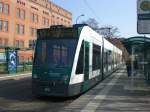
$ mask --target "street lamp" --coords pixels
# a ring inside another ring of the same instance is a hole
[[[80,17],[84,16],[86,15],[82,14],[81,15],[77,17],[76,21],[76,25],[77,24]]]

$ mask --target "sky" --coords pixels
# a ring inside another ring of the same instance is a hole
[[[86,16],[81,17],[78,22],[79,23],[83,21],[85,21],[90,18],[94,18],[97,22],[98,21],[100,27],[102,26],[111,25],[116,27],[120,29],[119,30],[121,37],[127,38],[135,36],[137,36],[140,34],[137,34],[137,11],[136,7],[137,3],[137,0],[50,0],[65,9],[69,10],[72,14],[73,22],[74,25],[76,21],[76,20],[79,15],[83,14]]]

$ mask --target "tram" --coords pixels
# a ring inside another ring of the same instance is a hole
[[[32,91],[34,95],[41,96],[48,96],[65,97],[69,97],[81,94],[93,87],[104,79],[109,75],[121,65],[122,55],[122,51],[109,42],[107,40],[97,33],[87,25],[81,24],[77,24],[70,27],[66,27],[58,25],[43,29],[37,29],[37,40],[35,50],[33,66],[32,75]]]

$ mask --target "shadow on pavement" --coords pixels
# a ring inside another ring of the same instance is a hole
[[[21,101],[26,102],[37,101],[35,100],[39,101],[52,102],[63,102],[77,99],[79,96],[72,97],[68,98],[54,97],[34,97],[36,96],[32,95],[32,91],[31,78],[23,78],[25,79],[17,80],[12,79],[0,81],[0,98],[2,98],[8,100]]]
[[[65,98],[61,97],[47,97],[49,96],[36,97],[33,96],[35,99],[36,100],[48,102],[58,103],[61,102],[67,102],[68,101],[69,102],[74,100],[80,97],[81,96],[68,97],[63,97]]]

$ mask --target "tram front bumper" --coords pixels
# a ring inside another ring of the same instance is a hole
[[[42,81],[32,80],[32,92],[33,94],[39,96],[37,95],[42,96],[50,96],[63,97],[67,97],[68,95],[68,85],[63,83],[51,81]]]

